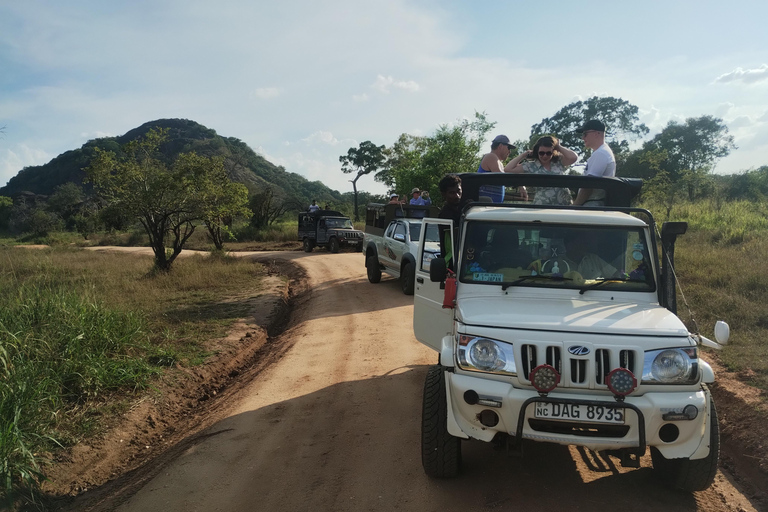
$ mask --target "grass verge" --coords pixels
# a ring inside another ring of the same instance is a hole
[[[38,250],[0,247],[0,462],[2,500],[7,505],[20,498],[31,502],[49,456],[58,446],[72,445],[95,432],[94,411],[114,394],[144,389],[164,367],[177,364],[189,366],[200,363],[207,357],[203,342],[225,334],[230,323],[249,314],[248,298],[258,293],[265,270],[260,264],[221,255],[210,258],[199,256],[179,258],[171,273],[150,274],[153,258],[128,254],[109,254],[63,248]]]

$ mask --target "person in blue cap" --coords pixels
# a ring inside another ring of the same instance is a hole
[[[509,138],[505,135],[498,135],[493,140],[491,144],[491,152],[484,155],[481,160],[477,173],[504,172],[504,162],[515,148],[510,142]],[[479,190],[479,197],[489,197],[493,203],[497,203],[504,202],[505,190],[503,186],[495,185],[482,185]],[[519,188],[523,199],[527,200],[527,192],[524,186]]]

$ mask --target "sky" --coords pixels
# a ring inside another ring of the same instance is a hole
[[[513,140],[527,139],[532,126],[573,102],[595,96],[619,97],[638,107],[640,120],[650,128],[649,139],[671,122],[710,114],[723,119],[739,148],[716,164],[715,173],[732,174],[768,164],[768,2],[748,0],[735,3],[707,0],[622,2],[610,1],[487,2],[448,0],[335,0],[331,1],[199,0],[0,0],[0,187],[26,166],[40,165],[95,138],[120,135],[146,122],[169,117],[193,120],[226,137],[236,137],[276,165],[345,193],[352,190],[349,175],[341,173],[339,157],[365,140],[390,147],[402,133],[430,136],[440,125],[449,125],[483,111],[495,126],[488,138],[504,133]],[[370,175],[359,179],[358,189],[382,194],[388,191]]]

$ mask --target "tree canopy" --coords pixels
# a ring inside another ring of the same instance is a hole
[[[128,142],[121,146],[121,155],[96,148],[95,157],[86,172],[96,191],[108,204],[118,209],[127,216],[139,220],[147,234],[155,257],[155,267],[167,272],[200,221],[209,223],[222,222],[222,218],[244,212],[246,196],[241,189],[229,187],[221,160],[190,153],[182,153],[170,162],[166,162],[159,150],[167,135],[165,129],[149,130],[144,137]],[[170,244],[170,251],[166,251],[166,243]]]
[[[488,121],[485,113],[476,112],[473,120],[463,119],[451,125],[446,124],[439,126],[434,135],[423,137],[402,134],[394,144],[386,150],[386,161],[381,171],[377,173],[375,179],[385,184],[396,192],[405,193],[416,187],[425,190],[437,191],[437,184],[445,174],[472,172],[478,168],[483,141],[496,124]],[[433,201],[440,202],[439,195],[435,193]]]
[[[565,106],[552,116],[544,119],[531,127],[531,139],[546,134],[554,134],[559,138],[562,145],[576,152],[581,155],[586,156],[584,145],[577,130],[587,121],[591,119],[601,120],[607,126],[606,140],[616,156],[617,165],[628,156],[630,143],[648,134],[649,130],[647,126],[639,121],[638,113],[639,108],[620,98],[595,96],[583,101],[577,101]]]
[[[354,178],[350,180],[353,186],[354,196],[354,216],[356,221],[359,220],[358,205],[358,197],[357,182],[362,176],[367,175],[378,170],[384,162],[385,158],[384,152],[385,146],[378,146],[369,141],[365,141],[360,143],[358,148],[350,148],[346,155],[339,156],[339,160],[342,165],[341,169],[344,174],[355,174]]]

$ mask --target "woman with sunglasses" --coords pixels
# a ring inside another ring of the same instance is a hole
[[[577,161],[578,155],[571,150],[561,146],[557,138],[552,136],[542,136],[536,142],[532,150],[525,151],[510,161],[505,168],[503,172],[522,173],[551,174],[564,175],[566,166],[568,167]],[[570,191],[566,188],[538,187],[535,191],[533,204],[548,205],[572,205],[572,199]]]

